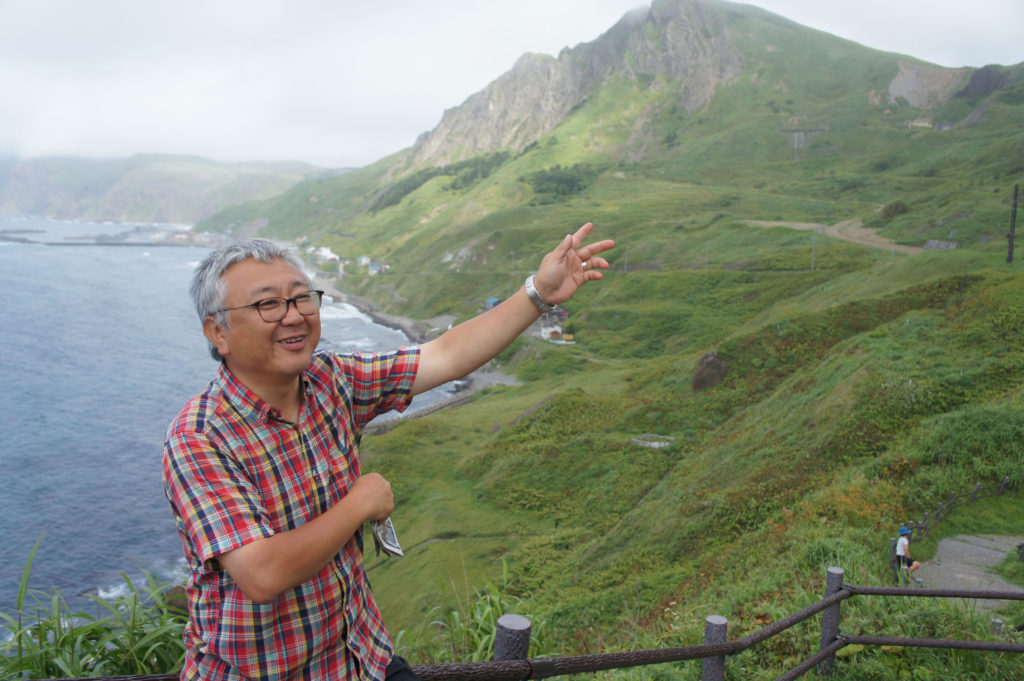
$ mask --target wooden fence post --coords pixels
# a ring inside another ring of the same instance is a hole
[[[840,611],[840,605],[838,602],[822,611],[822,628],[819,652],[833,643],[838,635],[839,631]],[[844,569],[837,567],[828,567],[827,574],[825,596],[826,598],[842,590],[844,578]],[[830,676],[834,668],[835,658],[834,653],[818,664],[818,673],[822,676]]]
[[[975,487],[971,495],[970,499],[972,502],[976,500],[978,492],[981,488],[981,484],[982,483],[978,482]]]
[[[527,618],[516,614],[504,614],[498,619],[495,635],[493,661],[499,661],[527,659],[529,651],[531,624]]]
[[[890,564],[893,570],[894,582],[898,584],[900,583],[900,566],[897,561],[896,552],[897,538],[890,538]]]
[[[999,492],[999,494],[1003,494],[1010,480],[1009,477],[1004,477],[1004,479],[1001,484]]]
[[[725,643],[727,639],[727,621],[724,617],[717,615],[706,616],[704,645]],[[725,681],[725,656],[703,658],[701,681]]]
[[[1018,201],[1019,185],[1015,185],[1011,214],[1010,227],[1009,231],[1006,235],[1008,243],[1007,257],[1006,262],[1011,263],[1013,262],[1015,227]]]

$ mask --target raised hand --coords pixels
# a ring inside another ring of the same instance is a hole
[[[586,223],[573,234],[568,234],[556,248],[544,257],[535,277],[535,285],[545,301],[550,304],[558,304],[570,299],[581,286],[588,281],[601,279],[603,275],[600,271],[609,267],[608,261],[598,255],[614,247],[614,240],[604,240],[585,245],[582,244],[594,227],[592,223]]]

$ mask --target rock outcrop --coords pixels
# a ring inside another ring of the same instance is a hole
[[[963,83],[966,73],[970,70],[963,68],[956,69],[914,62],[900,61],[898,74],[889,86],[890,101],[894,102],[902,97],[912,107],[920,109],[929,109],[946,102]]]
[[[595,41],[564,49],[557,58],[529,53],[520,58],[513,68],[459,106],[446,111],[438,127],[420,136],[410,153],[406,166],[441,165],[501,149],[521,150],[557,126],[573,110],[594,94],[610,77],[620,76],[658,87],[658,82],[668,82],[679,88],[679,105],[690,111],[704,106],[713,96],[719,84],[738,75],[744,63],[728,29],[719,4],[692,0],[666,0],[626,14],[617,24]]]

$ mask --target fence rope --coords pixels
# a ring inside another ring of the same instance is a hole
[[[839,637],[836,641],[821,650],[783,675],[778,677],[775,681],[792,681],[798,678],[828,658],[840,649],[848,645],[848,641],[843,637]]]
[[[961,494],[951,493],[947,501],[939,503],[933,515],[925,512],[922,522],[911,520],[906,523],[917,539],[925,539],[928,533],[936,524],[947,516],[951,510],[980,498],[1002,495],[1005,491],[1010,482],[1010,478],[1006,476],[1000,484],[983,487],[979,481],[973,490]],[[958,498],[966,500],[957,503]]]
[[[1003,591],[981,590],[951,589],[937,589],[917,587],[888,587],[858,586],[846,584],[842,587],[852,595],[870,595],[916,597],[937,597],[1003,600],[1024,600],[1024,591]]]
[[[844,584],[839,590],[804,608],[739,639],[722,643],[574,656],[484,662],[411,665],[413,672],[423,681],[517,681],[706,658],[736,655],[855,595],[1015,600],[1024,601],[1024,591],[998,591],[862,586]],[[849,635],[841,632],[834,641],[781,676],[775,681],[793,681],[832,656],[841,648],[851,644],[963,649],[998,652],[1024,653],[1024,644],[1001,642]],[[178,674],[161,674],[108,677],[103,677],[104,681],[177,681]],[[49,679],[49,681],[97,681],[94,678]]]
[[[845,637],[849,644],[857,644],[878,646],[889,645],[911,647],[962,649],[1003,652],[1024,653],[1024,644],[1004,642],[959,640],[947,639],[925,639],[894,637],[862,636],[849,635]]]

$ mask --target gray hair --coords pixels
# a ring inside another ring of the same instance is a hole
[[[228,316],[222,309],[226,292],[222,277],[231,266],[250,259],[271,263],[276,260],[283,260],[293,266],[307,278],[307,283],[313,288],[303,268],[303,264],[295,249],[290,245],[262,238],[253,238],[232,243],[216,249],[206,256],[195,269],[190,287],[190,293],[201,321],[212,316],[219,325],[229,327]],[[222,361],[223,358],[212,343],[208,341],[210,353],[215,360]]]

